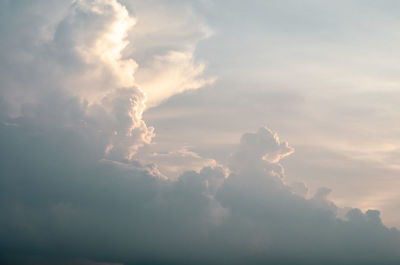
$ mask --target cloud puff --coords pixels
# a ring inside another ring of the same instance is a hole
[[[257,134],[246,134],[242,136],[238,151],[232,156],[231,163],[231,168],[237,168],[237,171],[250,170],[263,170],[265,165],[270,165],[278,163],[280,159],[291,154],[294,150],[285,142],[281,143],[278,136],[267,128],[260,128]],[[244,166],[246,168],[240,168]]]

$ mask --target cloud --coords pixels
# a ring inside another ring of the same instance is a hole
[[[46,12],[34,12],[36,6],[30,3],[26,6],[7,1],[0,2],[3,9],[36,19],[37,23],[11,18],[8,25],[15,30],[19,22],[33,30],[34,34],[28,34],[29,30],[16,33],[1,26],[1,31],[7,34],[5,49],[1,48],[2,68],[1,79],[0,154],[0,264],[96,264],[100,263],[147,264],[266,264],[397,264],[400,260],[399,251],[400,235],[398,230],[388,228],[382,224],[377,210],[350,209],[344,220],[338,217],[338,208],[328,199],[329,189],[321,189],[310,199],[297,195],[292,186],[285,185],[285,173],[280,161],[294,150],[268,128],[261,128],[257,132],[244,134],[236,150],[230,158],[229,168],[225,168],[188,150],[155,155],[154,164],[143,165],[132,156],[154,136],[153,129],[147,126],[142,118],[146,100],[145,92],[137,85],[133,75],[137,67],[133,59],[124,57],[124,48],[127,44],[129,28],[135,24],[126,7],[114,0],[74,1],[71,6],[60,3],[42,7],[49,8],[50,17],[42,17]],[[198,78],[203,70],[194,64],[192,54],[177,54],[166,65],[187,66],[176,71],[189,70],[189,80]],[[189,169],[175,178],[165,178],[164,174],[180,174],[167,167],[182,163]],[[24,36],[29,40],[13,48]],[[181,86],[178,90],[168,91],[168,95],[183,91]],[[305,186],[298,186],[297,190],[304,194]]]
[[[153,164],[157,167],[161,174],[168,178],[172,180],[177,179],[180,175],[186,171],[199,171],[205,167],[214,167],[218,165],[218,164],[215,160],[202,157],[196,153],[188,149],[188,147],[184,147],[180,149],[167,152],[163,153],[152,152],[147,147],[142,148],[136,156],[135,154],[135,159],[139,160],[142,164]]]
[[[215,80],[215,78],[203,78],[201,77],[204,71],[205,65],[203,62],[195,63],[191,52],[171,51],[164,55],[159,55],[155,56],[149,66],[143,68],[139,71],[137,76],[138,82],[144,89],[149,99],[148,103],[150,107],[155,106],[164,101],[174,94],[197,89],[206,85],[212,84]]]
[[[250,159],[237,160],[230,175],[221,167],[207,167],[198,172],[192,171],[185,172],[175,181],[165,180],[150,167],[145,167],[134,161],[119,162],[101,159],[103,153],[93,147],[93,141],[72,130],[59,129],[32,128],[29,119],[12,120],[16,126],[1,125],[1,204],[0,243],[2,261],[13,263],[14,259],[6,254],[15,253],[20,257],[39,256],[44,260],[54,257],[61,259],[88,259],[100,262],[109,262],[129,264],[144,263],[167,263],[218,264],[225,262],[236,264],[250,263],[313,264],[327,263],[360,264],[377,263],[394,264],[399,261],[398,250],[400,235],[397,230],[386,228],[379,219],[379,212],[370,210],[364,213],[357,209],[349,210],[345,221],[337,218],[331,202],[327,199],[328,189],[322,189],[309,200],[294,194],[283,181],[283,170],[278,160],[264,160],[265,155],[288,152],[288,145],[279,141],[275,133],[263,128],[257,132],[245,134],[233,157],[242,157],[244,150],[256,163]],[[248,139],[270,139],[256,145]]]
[[[155,134],[153,128],[146,125],[142,118],[143,113],[146,107],[155,105],[178,93],[199,88],[210,83],[211,79],[201,77],[204,70],[204,63],[195,63],[193,52],[194,46],[199,38],[188,40],[184,50],[174,50],[166,49],[164,54],[158,54],[144,61],[144,65],[138,73],[138,65],[136,61],[125,54],[132,38],[136,21],[129,13],[127,8],[116,0],[74,0],[71,5],[57,3],[47,6],[46,12],[38,12],[34,3],[20,5],[9,2],[3,2],[4,9],[13,12],[13,7],[20,15],[2,23],[18,32],[20,23],[35,34],[23,31],[19,34],[9,30],[3,26],[2,30],[8,37],[1,52],[3,60],[2,85],[0,96],[4,117],[18,117],[26,115],[36,105],[52,103],[59,100],[78,100],[77,112],[81,112],[81,121],[77,124],[70,120],[70,126],[88,127],[96,135],[105,139],[103,144],[104,152],[112,159],[131,158],[143,144],[150,143]],[[31,17],[36,23],[19,18],[24,16]],[[176,20],[179,25],[185,25],[185,21]],[[134,39],[144,44],[147,40]],[[163,45],[153,43],[153,47]],[[134,79],[138,75],[139,83]],[[24,43],[13,46],[20,41]],[[66,121],[61,120],[59,125]]]
[[[145,108],[145,97],[141,89],[135,84],[133,75],[137,66],[135,60],[122,58],[121,52],[127,44],[126,35],[129,28],[133,26],[134,20],[123,5],[114,0],[105,1],[95,0],[92,1],[75,1],[69,6],[64,6],[65,11],[64,15],[47,23],[32,26],[22,20],[25,26],[37,32],[37,35],[28,35],[28,42],[22,47],[2,49],[2,55],[11,66],[3,72],[2,88],[0,96],[2,100],[6,117],[20,117],[34,115],[32,112],[40,110],[55,114],[58,108],[55,104],[64,104],[69,101],[76,102],[73,111],[80,114],[79,120],[73,117],[67,121],[55,115],[44,114],[43,120],[62,126],[78,127],[93,135],[89,137],[102,137],[103,148],[113,157],[118,156],[128,158],[142,145],[150,142],[154,134],[152,127],[147,127],[141,116]],[[17,17],[33,15],[31,9],[17,6],[16,9],[22,14]],[[19,19],[14,19],[9,22],[9,27],[18,30]],[[14,54],[25,54],[24,61],[14,58]],[[36,20],[40,21],[48,19],[45,11]],[[41,33],[44,28],[52,28],[53,32],[47,32],[45,37]],[[12,11],[13,3],[7,3],[4,9]],[[15,41],[16,36],[9,34],[9,43]],[[20,69],[17,77],[15,69]],[[51,5],[48,12],[52,13]],[[33,4],[28,5],[32,7],[37,7]]]
[[[200,16],[195,13],[191,5],[185,1],[172,1],[166,6],[163,1],[155,0],[150,1],[140,1],[132,2],[126,1],[126,5],[131,7],[137,18],[137,24],[129,37],[131,44],[125,51],[125,54],[132,56],[138,60],[141,67],[137,70],[136,77],[137,83],[142,87],[148,98],[147,107],[153,107],[163,102],[173,95],[187,91],[196,89],[211,84],[215,81],[216,77],[204,77],[205,66],[205,62],[197,60],[195,55],[198,42],[211,36],[214,32],[207,25]]]
[[[244,170],[264,170],[265,164],[272,165],[280,161],[280,159],[291,154],[294,150],[285,142],[280,143],[279,137],[267,128],[260,128],[257,134],[246,134],[242,136],[240,146],[237,152],[232,157],[231,168],[237,168],[238,173]],[[282,171],[277,175],[283,175]]]

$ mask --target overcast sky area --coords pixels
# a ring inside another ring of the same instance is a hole
[[[0,0],[0,264],[69,265],[196,264],[400,264],[400,152],[399,97],[400,22],[398,1],[234,0]]]

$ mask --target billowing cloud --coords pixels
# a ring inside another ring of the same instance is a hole
[[[370,210],[364,213],[357,209],[349,210],[344,220],[337,217],[336,206],[326,198],[330,190],[322,189],[310,199],[295,195],[283,181],[284,175],[278,160],[267,161],[264,156],[292,150],[284,143],[278,142],[276,135],[266,129],[261,129],[256,133],[244,135],[236,153],[231,157],[238,157],[245,150],[251,159],[236,160],[229,176],[226,169],[219,167],[207,167],[198,172],[192,171],[185,172],[175,181],[166,180],[150,167],[144,167],[133,161],[117,162],[98,158],[103,156],[92,147],[92,140],[65,129],[58,131],[32,128],[27,120],[13,120],[14,126],[1,125],[1,166],[3,174],[1,180],[1,212],[0,241],[2,263],[15,265],[16,255],[22,260],[37,256],[44,260],[56,257],[75,260],[88,259],[100,262],[171,264],[192,263],[196,264],[245,263],[318,264],[322,262],[330,264],[375,264],[379,262],[392,265],[399,261],[398,249],[400,234],[396,229],[388,229],[381,222],[378,211]],[[275,141],[261,141],[256,146],[248,139],[275,139]]]
[[[0,50],[1,68],[0,160],[0,263],[5,264],[246,264],[399,264],[400,231],[383,226],[377,210],[350,209],[342,216],[339,209],[328,197],[330,190],[322,187],[311,199],[304,196],[308,188],[303,184],[287,185],[281,160],[295,150],[268,128],[261,128],[257,132],[244,134],[227,168],[185,149],[156,155],[144,165],[136,160],[135,153],[152,139],[154,132],[142,119],[146,104],[146,88],[137,84],[134,74],[140,67],[133,59],[124,55],[135,21],[126,7],[116,0],[79,0],[68,4],[60,3],[42,6],[49,9],[49,17],[33,3],[21,4],[11,1],[1,1],[0,13],[14,12],[23,18],[6,16],[9,28],[0,25],[2,33],[8,37]],[[206,84],[200,78],[203,68],[194,62],[192,53],[177,53],[171,50],[160,56],[150,56],[161,64],[158,69],[176,67],[176,90],[170,82],[166,94],[154,99],[155,103],[177,93]],[[12,31],[22,24],[32,30]],[[176,171],[173,166],[181,164],[185,172]]]
[[[104,138],[104,152],[112,159],[130,158],[142,146],[149,143],[154,136],[154,129],[146,125],[142,118],[146,106],[152,106],[173,95],[191,89],[196,89],[212,81],[201,77],[205,64],[194,62],[192,47],[199,38],[187,42],[185,50],[166,50],[164,55],[158,55],[143,61],[144,65],[139,75],[139,86],[134,77],[139,65],[133,58],[124,56],[124,52],[132,39],[129,35],[132,31],[136,22],[125,6],[115,0],[78,0],[68,5],[64,3],[46,6],[48,13],[36,11],[37,4],[31,3],[25,5],[2,1],[3,12],[15,12],[20,15],[3,22],[2,30],[9,39],[5,39],[5,46],[0,53],[3,59],[1,102],[4,115],[10,117],[29,115],[30,108],[40,104],[51,104],[58,100],[77,100],[80,105],[77,111],[81,111],[81,120],[78,125],[71,120],[69,126],[80,126],[90,130],[98,136]],[[8,29],[18,30],[19,23],[36,33],[22,35],[16,34]],[[24,20],[22,16],[31,16],[37,24]],[[13,43],[25,41],[14,48]]]
[[[39,109],[54,114],[58,108],[70,101],[75,101],[74,112],[81,117],[59,117],[49,114],[54,120],[43,119],[59,126],[76,127],[90,133],[92,137],[101,137],[104,151],[111,156],[129,157],[142,145],[150,142],[153,135],[153,128],[148,128],[142,119],[142,114],[145,108],[145,96],[141,89],[135,84],[133,75],[137,65],[133,59],[123,59],[121,53],[127,44],[126,37],[127,31],[134,25],[134,20],[123,6],[115,0],[99,1],[75,1],[69,6],[65,6],[65,15],[58,17],[49,25],[29,25],[25,20],[23,25],[37,32],[38,36],[29,36],[23,52],[21,47],[2,50],[2,55],[11,66],[2,73],[2,86],[1,97],[4,104],[4,114],[9,117],[17,117],[30,116]],[[17,9],[18,16],[31,15],[34,4],[28,4],[28,9],[9,2],[4,4],[6,10]],[[9,28],[17,30],[17,25],[22,22],[15,19],[9,22]],[[13,54],[25,53],[25,61],[18,60]],[[46,34],[39,34],[47,28],[54,29]],[[42,12],[39,21],[48,19]],[[7,42],[16,41],[12,34]],[[20,75],[15,76],[15,68],[19,69]]]

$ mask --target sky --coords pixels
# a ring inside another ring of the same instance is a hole
[[[134,264],[400,264],[400,169],[399,106],[396,100],[399,96],[398,64],[400,36],[397,32],[399,1],[377,1],[253,0],[249,1],[225,0],[34,0],[0,0],[0,264],[75,264],[79,265]]]

